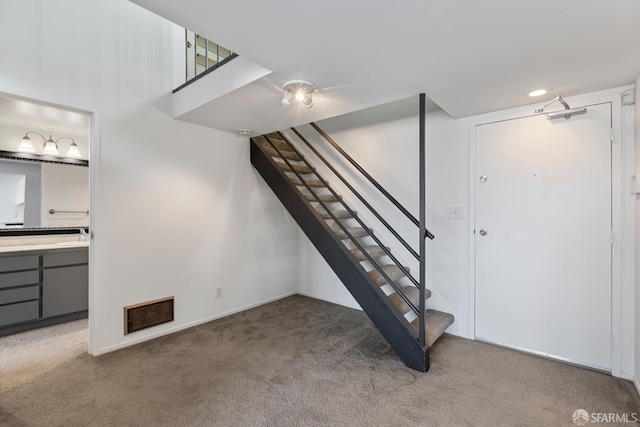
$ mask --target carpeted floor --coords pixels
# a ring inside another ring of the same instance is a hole
[[[35,358],[11,356],[19,346],[15,337],[0,338],[0,425],[7,426],[415,426],[573,426],[572,413],[580,407],[590,412],[640,413],[640,399],[629,381],[464,339],[446,335],[432,348],[430,373],[422,374],[404,367],[362,312],[300,296],[295,296],[165,337],[99,357],[87,356],[83,342],[49,362]],[[82,334],[82,323],[74,323],[69,334]],[[41,345],[54,345],[44,337]]]

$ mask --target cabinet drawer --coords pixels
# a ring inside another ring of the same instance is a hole
[[[35,299],[39,299],[39,286],[31,286],[29,287],[6,290],[0,290],[0,305],[23,301]]]
[[[36,269],[39,267],[39,255],[31,255],[29,256],[22,256],[0,257],[0,272],[15,271],[19,270]]]
[[[29,271],[14,273],[0,273],[0,289],[9,287],[25,285],[32,284],[39,284],[39,271],[35,270],[36,271]]]
[[[3,326],[31,320],[37,320],[39,317],[39,301],[34,301],[25,303],[9,305],[0,307],[0,326]]]
[[[68,265],[77,264],[88,264],[88,248],[84,248],[78,250],[67,252],[59,252],[47,254],[43,255],[43,265],[45,268],[48,267]]]
[[[43,317],[47,317],[87,310],[88,308],[88,266],[78,266],[45,270],[43,277]]]

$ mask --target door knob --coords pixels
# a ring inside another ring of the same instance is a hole
[[[485,236],[487,235],[487,231],[484,229],[480,229],[479,233],[481,236]]]
[[[480,176],[479,180],[482,184],[483,183],[487,182],[488,178],[486,175],[481,175],[483,176]]]

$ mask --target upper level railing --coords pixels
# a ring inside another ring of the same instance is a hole
[[[185,83],[173,90],[174,93],[228,62],[238,56],[230,50],[191,31],[185,29]]]

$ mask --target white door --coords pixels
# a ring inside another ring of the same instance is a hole
[[[611,285],[612,281],[611,212],[611,103],[588,106],[587,114],[548,121],[544,114],[476,126],[476,226],[475,233],[476,255],[476,338],[607,371],[611,371]]]

